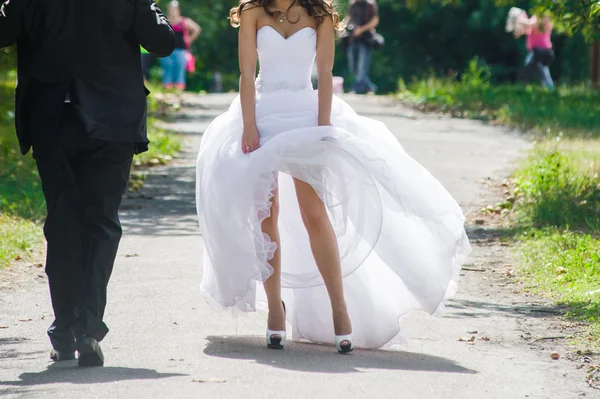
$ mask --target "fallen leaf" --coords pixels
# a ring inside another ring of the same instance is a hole
[[[478,331],[468,331],[468,334],[478,334]]]
[[[483,336],[479,338],[480,340],[484,341],[488,342],[486,341],[490,341],[490,339],[488,337],[484,336]]]
[[[550,354],[550,358],[554,360],[558,360],[560,358],[560,354],[557,352],[553,352]]]
[[[484,225],[486,223],[484,219],[475,219],[475,224],[478,225]]]
[[[24,319],[18,320],[21,322],[28,322],[32,321],[31,317],[30,319]]]
[[[556,274],[559,275],[565,274],[569,271],[566,268],[562,267],[558,267],[555,271]]]
[[[480,272],[484,272],[487,270],[484,268],[478,268],[466,267],[462,267],[461,271],[467,271]]]
[[[10,327],[6,326],[0,326],[0,329],[7,329]]]
[[[136,253],[134,254],[126,254],[125,256],[126,258],[135,257],[139,257],[140,255]]]

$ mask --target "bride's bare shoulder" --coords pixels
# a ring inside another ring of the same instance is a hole
[[[264,9],[265,8],[260,5],[249,3],[242,9],[241,13],[245,16],[252,17],[257,19],[267,15]]]
[[[231,9],[229,17],[232,26],[236,27],[240,27],[242,23],[247,26],[250,25],[255,24],[266,15],[266,13],[261,5],[254,1],[248,0],[250,1],[242,1],[238,6]]]

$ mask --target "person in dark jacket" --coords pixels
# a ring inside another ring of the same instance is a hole
[[[44,227],[47,244],[46,268],[55,319],[48,331],[53,348],[51,356],[54,361],[74,359],[77,351],[79,366],[98,366],[105,362],[99,343],[107,335],[108,329],[103,320],[106,303],[106,292],[122,232],[118,216],[118,209],[127,186],[133,155],[147,150],[146,119],[146,96],[140,58],[140,45],[157,57],[166,57],[174,50],[174,33],[168,21],[153,0],[0,0],[0,48],[17,43],[16,129],[22,153],[26,154],[31,147],[38,168],[47,205],[47,216]]]
[[[350,0],[347,15],[344,21],[348,31],[348,43],[346,51],[350,71],[354,76],[354,83],[352,87],[352,91],[358,94],[375,93],[378,87],[369,79],[369,73],[373,49],[369,44],[369,40],[373,34],[373,30],[377,27],[380,21],[378,11],[378,6],[376,0]]]

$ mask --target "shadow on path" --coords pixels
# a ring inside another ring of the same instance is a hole
[[[480,318],[490,318],[495,316],[496,314],[501,313],[506,317],[519,318],[526,316],[532,318],[543,318],[561,316],[565,314],[570,308],[558,305],[538,303],[520,303],[509,305],[500,303],[480,301],[451,299],[446,307],[452,312],[449,312],[443,317],[452,319],[471,318],[475,319]]]
[[[169,165],[160,170],[152,171],[145,182],[143,191],[136,193],[128,192],[121,207],[121,221],[127,235],[158,236],[186,236],[193,235],[200,236],[196,214],[195,203],[195,165],[190,166],[184,165]]]
[[[25,351],[21,350],[21,345],[29,343],[29,339],[22,337],[4,337],[0,339],[0,362],[4,359],[8,359],[22,361],[26,361],[32,359],[38,359],[45,351]]]
[[[360,372],[360,369],[379,369],[476,374],[477,371],[466,368],[449,359],[419,353],[375,350],[355,350],[352,354],[343,356],[337,353],[335,347],[291,342],[287,343],[284,351],[268,350],[265,346],[264,340],[255,336],[207,336],[208,343],[204,351],[206,355],[231,359],[254,360],[258,363],[278,368],[294,371],[302,371],[320,373],[343,373]]]
[[[19,376],[19,380],[15,381],[0,381],[0,386],[27,387],[59,383],[84,384],[106,383],[111,382],[131,380],[154,380],[166,378],[185,376],[187,374],[169,373],[161,373],[151,369],[119,367],[105,367],[83,368],[77,366],[77,361],[70,361],[52,364],[45,370],[37,373],[24,373]]]

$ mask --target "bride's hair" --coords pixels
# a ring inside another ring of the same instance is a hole
[[[291,5],[288,7],[288,11],[294,4],[298,3],[307,11],[308,15],[315,19],[317,24],[322,23],[324,17],[330,16],[333,20],[334,27],[337,29],[340,23],[340,19],[332,0],[293,0]],[[239,27],[241,14],[245,8],[262,7],[268,15],[275,18],[282,13],[281,12],[272,10],[275,8],[275,0],[240,0],[239,6],[235,7],[230,10],[229,17],[231,25],[235,27]],[[299,21],[294,22],[287,20],[291,23],[295,23]]]

